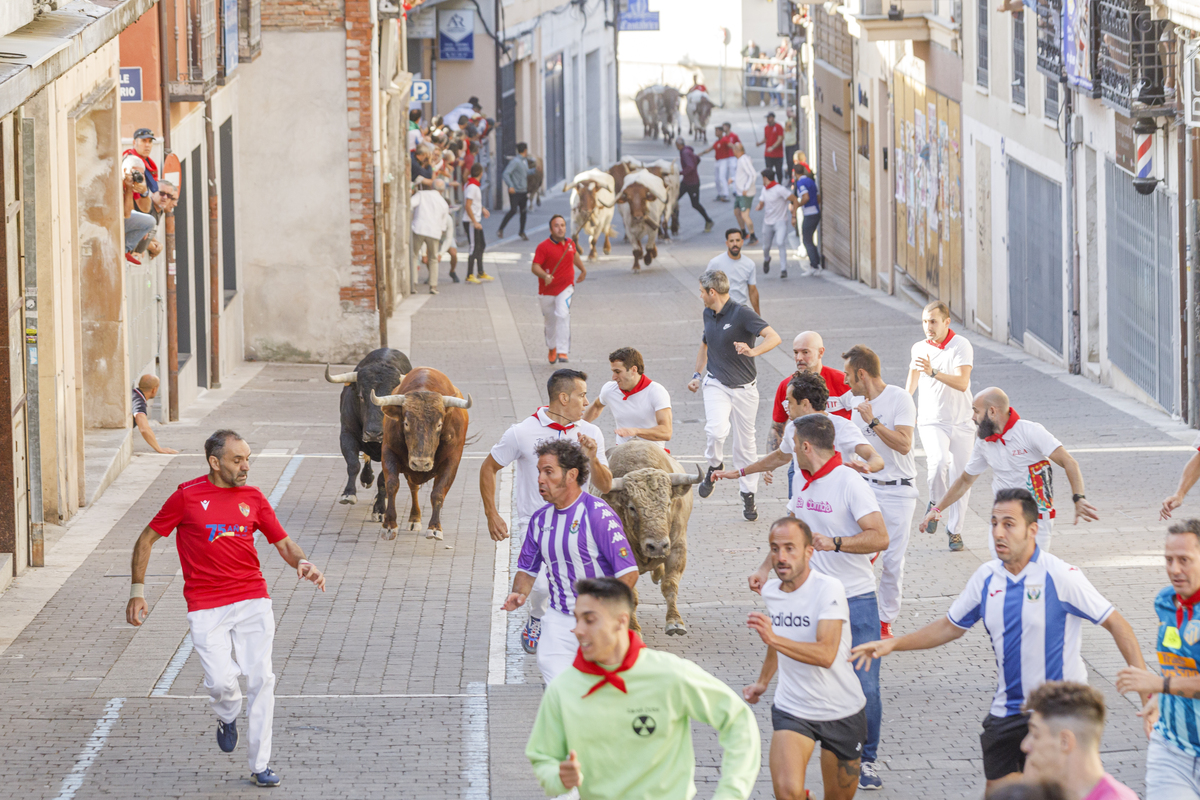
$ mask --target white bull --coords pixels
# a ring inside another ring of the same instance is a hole
[[[580,232],[589,237],[588,260],[596,259],[597,242],[603,237],[603,252],[608,255],[611,251],[610,236],[614,235],[611,229],[615,206],[614,177],[607,172],[594,168],[577,174],[564,188],[564,192],[571,191],[572,229],[578,250]]]
[[[707,127],[714,104],[706,91],[695,89],[687,94],[686,111],[689,123],[689,128],[694,141],[707,141]]]
[[[660,221],[659,236],[665,239],[669,239],[671,234],[678,233],[678,204],[680,193],[680,183],[681,179],[678,162],[673,159],[659,159],[645,166],[653,171],[657,170],[663,180],[667,193],[667,198],[662,217]]]
[[[646,169],[640,169],[627,176],[616,202],[620,209],[627,237],[633,245],[634,271],[639,271],[643,257],[648,266],[657,255],[656,244],[659,226],[668,197],[663,180]],[[646,243],[643,249],[643,238]]]

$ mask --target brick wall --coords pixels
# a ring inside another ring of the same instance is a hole
[[[261,0],[261,25],[264,30],[322,30],[341,28],[345,20],[344,0]]]
[[[373,168],[371,146],[370,58],[371,33],[368,3],[375,0],[345,0],[346,61],[349,150],[348,172],[350,193],[351,249],[352,281],[340,289],[340,300],[351,302],[365,310],[374,310],[376,301],[375,288],[375,237]]]

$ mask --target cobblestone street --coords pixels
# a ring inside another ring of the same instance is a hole
[[[46,554],[46,574],[30,569],[0,600],[0,696],[10,712],[0,727],[0,797],[45,798],[143,796],[203,798],[259,796],[247,779],[244,743],[230,756],[217,750],[199,659],[191,653],[174,539],[156,545],[146,582],[151,615],[140,630],[124,624],[131,545],[177,484],[203,473],[202,440],[218,426],[238,430],[256,453],[249,479],[270,497],[285,528],[329,577],[326,594],[300,583],[268,544],[258,545],[278,622],[273,661],[278,681],[272,764],[288,798],[534,798],[542,796],[523,753],[541,693],[541,677],[515,636],[525,617],[495,611],[509,583],[520,539],[497,547],[488,537],[478,490],[478,468],[504,429],[545,402],[546,350],[529,258],[552,212],[565,211],[566,195],[554,192],[529,214],[529,242],[505,240],[488,251],[489,285],[449,284],[443,263],[440,295],[410,297],[391,333],[415,364],[437,367],[474,398],[466,455],[443,511],[444,542],[403,530],[394,541],[382,541],[364,488],[355,506],[336,503],[347,475],[338,447],[338,387],[323,381],[323,365],[244,364],[193,418],[157,429],[160,441],[181,455],[156,456],[138,439],[133,464]],[[1073,528],[1067,511],[1056,527],[1052,552],[1080,568],[1132,623],[1151,661],[1154,595],[1165,583],[1157,508],[1176,482],[1195,432],[1110,390],[969,332],[976,351],[972,388],[1000,385],[1023,416],[1042,423],[1078,458],[1101,521]],[[671,450],[687,466],[704,460],[703,403],[687,391],[702,325],[695,279],[723,248],[721,231],[733,222],[731,205],[712,202],[712,162],[704,158],[702,199],[717,225],[711,234],[685,200],[679,234],[641,274],[632,274],[628,245],[615,239],[612,253],[592,263],[573,300],[571,366],[588,372],[591,398],[609,376],[607,353],[626,344],[642,350],[649,374],[672,392],[675,424]],[[980,625],[958,642],[934,651],[891,656],[881,671],[884,714],[879,797],[930,800],[983,795],[978,737],[996,682],[994,655]],[[746,589],[746,576],[764,558],[768,523],[783,513],[786,490],[781,469],[772,486],[760,485],[758,523],[745,523],[734,484],[721,484],[691,515],[689,560],[679,597],[688,635],[668,638],[662,630],[665,607],[655,587],[642,578],[646,643],[694,660],[738,691],[757,676],[764,649],[744,620],[762,602]],[[841,352],[861,342],[880,353],[887,382],[904,385],[909,348],[921,335],[919,306],[831,276],[778,278],[778,264],[759,280],[763,317],[783,336],[784,345],[759,360],[758,449],[765,454],[770,398],[778,381],[793,371],[790,340],[806,328],[824,334],[827,365],[842,367]],[[964,553],[949,553],[944,535],[912,534],[899,635],[941,616],[988,553],[983,517],[990,507],[988,476],[973,493]],[[1107,771],[1141,793],[1146,745],[1133,702],[1115,693],[1115,672],[1124,664],[1108,633],[1088,627],[1083,642],[1091,680],[1109,699],[1110,717],[1103,749]],[[709,797],[718,776],[720,751],[712,730],[697,729],[699,797]],[[626,125],[626,153],[653,158],[675,155],[659,144],[646,144]],[[756,707],[766,750],[771,730],[769,696]],[[753,798],[772,797],[765,761]],[[1069,489],[1060,470],[1058,508],[1069,509]],[[501,506],[507,509],[512,476],[505,470]],[[52,566],[77,563],[53,585]],[[813,759],[809,784],[819,798],[819,772]],[[918,450],[922,509],[926,495],[923,457]],[[612,416],[597,420],[612,445]],[[487,235],[494,242],[499,214],[492,214]],[[1194,495],[1179,513],[1200,512]],[[746,253],[761,265],[760,248]]]

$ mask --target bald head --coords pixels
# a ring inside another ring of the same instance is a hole
[[[139,379],[138,384],[138,388],[147,399],[153,398],[156,393],[160,383],[159,379],[155,376],[151,374],[144,374]]]
[[[825,350],[822,338],[816,331],[805,331],[796,336],[793,342],[793,351],[797,372],[819,372],[823,365],[822,358]]]
[[[996,387],[989,387],[977,393],[973,399],[972,408],[972,415],[977,428],[977,434],[979,438],[983,439],[1003,431],[1008,423],[1011,409],[1009,399],[1004,391]]]
[[[974,399],[975,403],[981,404],[985,407],[995,408],[1007,413],[1010,407],[1009,400],[1005,392],[997,387],[989,387],[975,394]]]

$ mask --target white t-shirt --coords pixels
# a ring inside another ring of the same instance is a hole
[[[502,468],[515,462],[515,510],[518,522],[525,523],[539,509],[546,504],[539,493],[537,483],[537,458],[535,451],[542,442],[565,437],[577,442],[580,433],[592,438],[598,445],[598,459],[601,464],[608,465],[605,449],[605,441],[602,431],[594,424],[581,420],[574,423],[565,432],[549,427],[553,420],[546,413],[546,407],[540,407],[535,414],[509,427],[489,453]]]
[[[814,532],[830,537],[852,537],[863,532],[857,520],[880,509],[873,492],[861,475],[849,467],[841,465],[803,489],[806,481],[797,469],[793,498],[787,507]],[[812,567],[822,573],[840,579],[848,599],[875,591],[876,583],[870,555],[816,551],[810,563]]]
[[[407,131],[407,140],[408,148],[410,152],[414,151],[418,145],[425,141],[424,137],[419,128],[414,128]]]
[[[432,190],[422,190],[415,193],[410,201],[412,212],[412,231],[416,234],[426,236],[440,241],[446,227],[447,221],[450,217],[448,204],[439,192]]]
[[[472,200],[471,209],[476,221],[482,222],[483,218],[482,216],[483,206],[481,188],[477,184],[468,183],[464,189],[464,204],[463,221],[470,223],[470,219],[465,210],[465,200]]]
[[[598,396],[599,401],[612,411],[616,428],[654,428],[657,424],[656,411],[672,408],[669,394],[664,386],[653,380],[643,389],[626,396],[615,381],[609,381],[602,386]],[[616,444],[622,444],[636,437],[626,437],[616,436]],[[664,448],[667,442],[657,441],[652,443]]]
[[[749,299],[748,286],[756,284],[756,270],[754,261],[743,252],[737,260],[731,259],[727,252],[710,260],[707,270],[719,270],[725,273],[729,280],[730,289],[729,294],[732,299],[742,305],[753,310]]]
[[[769,189],[765,187],[760,191],[757,201],[764,203],[764,224],[769,226],[788,221],[790,217],[790,205],[791,191],[777,183]]]
[[[797,661],[780,653],[778,657],[778,682],[774,697],[774,705],[788,714],[807,721],[828,721],[844,719],[864,708],[866,700],[852,663],[848,659],[851,646],[851,630],[846,593],[839,581],[812,569],[806,581],[793,592],[783,592],[779,578],[768,579],[761,591],[774,632],[779,636],[799,643],[816,643],[819,620],[839,620],[843,622],[837,655],[832,666],[825,668]]]
[[[969,383],[965,391],[960,392],[921,372],[918,383],[918,422],[924,424],[938,422],[952,424],[964,424],[972,421],[972,396]],[[927,340],[922,340],[912,345],[910,369],[918,369],[917,357],[929,357],[934,369],[956,376],[959,366],[973,366],[973,347],[965,337],[950,331],[941,346],[933,345]]]
[[[887,446],[859,413],[853,413],[852,421],[873,448],[878,452],[885,462],[884,469],[868,477],[880,481],[891,481],[903,479],[915,479],[917,475],[915,456],[911,447],[908,454],[903,455]],[[875,399],[868,401],[875,416],[885,426],[894,431],[898,425],[916,427],[916,408],[912,396],[897,385],[887,385]]]
[[[965,472],[971,475],[980,475],[990,467],[993,471],[992,494],[1007,488],[1023,488],[1029,490],[1037,502],[1042,518],[1054,518],[1052,483],[1052,466],[1048,456],[1062,444],[1040,424],[1023,419],[1018,418],[1002,436],[1002,441],[991,442],[981,439],[976,439],[971,456],[966,465]]]

